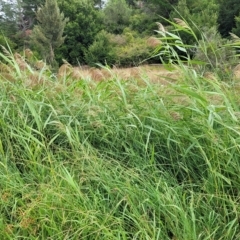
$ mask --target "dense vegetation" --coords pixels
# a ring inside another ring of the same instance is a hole
[[[216,26],[205,31],[199,25],[201,21],[194,8],[182,8],[187,1],[178,1],[178,11],[172,12],[169,1],[161,1],[164,25],[157,22],[155,35],[148,39],[152,44],[151,54],[165,65],[167,74],[161,74],[154,78],[151,72],[146,70],[123,78],[107,66],[101,66],[102,70],[96,69],[95,75],[100,74],[106,76],[104,81],[95,81],[90,77],[82,75],[84,68],[71,66],[66,60],[57,73],[55,68],[39,60],[41,53],[38,48],[34,51],[20,49],[29,42],[14,41],[15,36],[9,34],[7,43],[3,41],[0,68],[0,157],[0,239],[142,239],[183,240],[211,239],[234,240],[240,238],[239,214],[240,210],[240,161],[240,104],[239,65],[235,66],[238,61],[238,51],[240,40],[237,35],[231,34],[233,40],[223,38],[217,31]],[[151,21],[155,16],[149,16],[148,9],[153,8],[159,13],[159,9],[154,7],[157,1],[146,1],[146,8],[142,9],[134,8],[134,1],[127,1],[131,8],[129,27],[120,29],[113,24],[100,28],[93,20],[88,24],[94,27],[95,33],[83,33],[87,29],[77,32],[80,45],[75,45],[81,54],[82,63],[101,60],[103,51],[98,51],[98,46],[101,46],[107,59],[131,65],[129,53],[135,62],[144,60],[137,54],[144,38],[148,36],[148,28],[142,36],[132,24],[134,15],[138,20]],[[58,39],[66,36],[65,41],[58,49],[50,48],[57,57],[66,54],[66,59],[72,64],[78,58],[73,49],[75,31],[82,22],[74,23],[73,19],[84,19],[82,10],[87,9],[92,13],[104,18],[101,12],[107,8],[94,8],[90,1],[76,1],[78,15],[74,15],[74,0],[73,6],[66,4],[64,15],[67,19],[65,31],[70,31]],[[35,26],[32,10],[26,7],[31,1],[27,0],[22,11],[29,12],[29,18]],[[185,9],[184,16],[188,23],[178,18],[181,9]],[[91,45],[83,40],[84,36],[93,37]],[[52,38],[47,36],[44,40],[51,44]],[[196,18],[197,25],[191,21],[191,15]],[[59,1],[59,7],[64,4],[68,1]],[[195,1],[196,9],[202,5]],[[99,7],[102,1],[94,1]],[[219,9],[213,1],[207,1]],[[126,43],[117,44],[125,38]],[[168,16],[175,19],[169,22]],[[211,9],[203,8],[207,13]],[[107,24],[106,18],[101,24]],[[112,1],[112,6],[118,2]],[[144,14],[145,18],[138,18]]]
[[[0,43],[4,45],[5,43],[4,37],[7,37],[9,43],[16,51],[20,52],[26,48],[30,48],[38,56],[55,66],[62,64],[62,58],[74,65],[94,65],[97,63],[120,66],[135,66],[139,64],[143,61],[148,62],[159,62],[158,58],[145,61],[151,57],[156,42],[151,40],[156,34],[157,27],[155,22],[160,22],[165,25],[169,25],[167,21],[176,18],[183,18],[195,29],[196,35],[198,29],[214,38],[218,30],[221,35],[219,44],[219,38],[215,41],[218,46],[221,45],[221,38],[229,37],[229,31],[240,37],[240,4],[235,0],[228,1],[206,0],[145,0],[141,1],[131,0],[110,0],[106,1],[98,0],[55,0],[50,4],[58,3],[59,13],[55,13],[51,12],[54,7],[50,6],[50,10],[43,11],[43,16],[39,16],[38,8],[44,8],[45,0],[31,0],[9,1],[0,0],[0,9],[2,13],[0,19]],[[37,33],[38,39],[41,32],[35,31],[44,25],[42,32],[47,39],[41,39],[40,44],[36,44],[34,32]],[[197,43],[190,36],[185,36],[185,42],[193,45]],[[63,43],[56,38],[56,34],[60,34],[65,40]],[[57,62],[50,59],[54,56]],[[49,45],[53,48],[49,51]],[[62,23],[63,16],[66,18]],[[52,37],[50,32],[54,33]],[[52,15],[48,16],[48,12]]]

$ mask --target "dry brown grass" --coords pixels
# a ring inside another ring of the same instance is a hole
[[[16,80],[15,76],[12,75],[12,74],[5,72],[1,73],[0,72],[1,79],[6,80],[11,82],[15,82]]]
[[[45,80],[44,77],[39,74],[40,73],[36,71],[30,74],[29,75],[26,79],[26,81],[24,83],[26,86],[31,88],[35,87],[39,85],[43,85],[45,81],[47,84],[48,81],[46,81]]]
[[[11,73],[12,71],[11,67],[8,65],[1,62],[0,63],[0,73]]]
[[[15,76],[13,75],[14,71],[10,66],[1,62],[0,63],[0,73],[1,79],[6,80],[12,82],[16,81],[15,80]]]
[[[165,68],[162,64],[142,65],[137,67],[121,68],[113,67],[112,69],[102,68],[103,69],[96,68],[92,68],[88,66],[81,66],[75,67],[68,63],[69,62],[64,61],[64,64],[58,69],[57,77],[60,81],[65,78],[68,78],[69,83],[72,81],[78,81],[83,79],[95,82],[112,80],[116,78],[123,80],[129,81],[134,80],[140,85],[146,85],[146,82],[167,86],[171,83],[181,81],[184,77],[182,70],[176,67],[170,70]],[[24,73],[27,76],[26,85],[30,87],[33,87],[44,83],[45,80],[43,76],[41,75],[39,70],[41,70],[46,67],[45,61],[36,61],[34,65],[35,70],[31,72],[26,70],[30,67],[24,58],[31,58],[33,54],[30,49],[26,49],[24,53],[24,57],[17,53],[14,54],[14,58],[19,67]],[[14,72],[10,66],[6,64],[0,63],[0,73],[3,79],[6,79],[10,81],[14,81],[15,77]],[[240,64],[233,69],[233,75],[235,76],[235,80],[240,80]],[[214,73],[208,72],[203,77],[212,80],[216,80],[217,77]],[[159,40],[153,37],[148,39],[149,43],[153,45],[160,44]],[[219,98],[217,101],[220,102]]]
[[[20,69],[20,70],[24,70],[23,71],[27,69],[29,67],[23,56],[22,57],[19,53],[15,53],[14,56],[14,58]]]
[[[58,75],[59,80],[64,77],[68,77],[73,80],[80,80],[85,79],[95,81],[95,82],[111,80],[112,79],[117,78],[121,80],[125,80],[129,81],[134,79],[139,81],[139,83],[144,82],[146,80],[152,83],[157,83],[161,84],[166,85],[170,82],[177,81],[180,77],[180,72],[176,69],[171,71],[166,69],[161,65],[143,65],[138,67],[124,68],[117,68],[115,67],[111,69],[103,69],[83,67],[73,67],[67,64],[64,64],[59,68]]]
[[[24,50],[24,54],[25,58],[30,59],[33,57],[33,52],[28,48]]]
[[[240,64],[239,64],[236,66],[235,67],[233,70],[233,74],[236,79],[240,79]]]
[[[69,63],[65,63],[61,65],[58,71],[58,78],[62,78],[67,76],[71,74],[72,72],[72,67]]]
[[[147,45],[150,47],[155,48],[160,45],[161,45],[162,42],[157,38],[152,36],[148,38],[147,41]]]
[[[190,28],[186,22],[181,19],[178,18],[174,18],[175,22],[180,26],[187,29],[191,29]]]
[[[93,80],[98,82],[99,81],[105,80],[105,77],[104,72],[99,69],[93,68],[92,68],[88,70],[90,74],[91,78],[92,80],[93,78]]]
[[[207,72],[205,73],[204,74],[204,78],[215,81],[217,77],[216,76],[213,72]]]
[[[44,68],[46,65],[47,64],[43,61],[41,60],[39,60],[35,62],[34,67],[36,70],[40,70]]]
[[[12,82],[21,81],[27,87],[33,88],[34,86],[42,85],[45,81],[46,83],[44,74],[41,74],[39,70],[40,70],[47,65],[42,61],[38,61],[34,64],[38,67],[36,67],[37,70],[35,71],[31,68],[25,60],[25,57],[21,55],[18,53],[14,53],[13,58],[14,56],[14,65],[6,64],[0,62],[0,74],[1,80],[4,80]],[[16,63],[21,71],[21,76],[17,76],[15,67]],[[26,49],[24,55],[28,55],[28,57],[32,57],[32,53],[30,49]]]

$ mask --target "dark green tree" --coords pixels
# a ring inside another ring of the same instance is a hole
[[[225,37],[229,36],[229,32],[231,32],[233,28],[236,28],[236,22],[235,17],[239,15],[240,11],[240,4],[239,0],[230,0],[226,1],[220,0],[222,1],[219,1],[220,6],[219,9],[219,13],[217,21],[218,23],[218,30],[223,37]]]
[[[120,34],[124,31],[122,30],[129,25],[129,22],[131,14],[131,10],[125,0],[109,0],[104,10],[104,23],[106,26],[107,31],[112,32],[110,33]]]
[[[164,0],[158,1],[160,0],[145,0],[144,3],[144,8],[148,9],[149,13],[156,16],[156,15],[160,17],[160,16],[165,18],[169,18],[171,12],[177,4],[179,0]]]
[[[0,13],[1,11],[0,20],[0,29],[1,33],[8,37],[13,39],[13,38],[16,33],[18,29],[17,24],[17,20],[18,10],[17,5],[15,2],[7,1],[0,0]]]
[[[178,2],[178,0],[144,0],[140,1],[134,1],[135,3],[133,12],[130,19],[130,26],[133,30],[138,32],[142,34],[143,35],[152,35],[154,32],[154,30],[157,30],[155,22],[159,22],[160,21],[164,23],[167,23],[165,22],[164,22],[163,18],[169,18],[170,14],[174,9],[174,8]]]
[[[36,24],[36,14],[37,10],[40,6],[44,4],[45,0],[21,0],[20,2],[22,10],[22,14],[24,22],[23,23],[27,24],[27,28],[30,29],[32,29],[34,24]]]
[[[33,27],[34,23],[36,23],[36,14],[37,6],[40,6],[40,3],[44,3],[44,0],[19,0],[15,1],[7,0],[9,1],[0,0],[0,10],[2,14],[0,16],[0,29],[2,33],[17,44],[19,48],[26,44],[26,40],[28,39],[28,35]]]
[[[94,6],[97,8],[102,9],[104,7],[105,1],[103,0],[93,0]]]
[[[177,18],[183,19],[195,30],[203,30],[208,29],[213,27],[217,27],[217,20],[218,16],[219,6],[216,2],[216,0],[194,0],[196,1],[188,0],[179,0],[178,4],[174,10],[170,15],[170,19]]]
[[[75,0],[59,0],[59,6],[62,12],[63,11],[65,16],[69,18],[69,22],[67,23],[65,28],[64,33],[67,37],[63,45],[58,49],[57,54],[58,61],[61,61],[62,57],[72,64],[85,63],[85,54],[88,48],[94,41],[96,34],[103,28],[101,10],[95,6],[94,1],[82,0],[83,1]]]
[[[239,38],[240,36],[240,12],[239,15],[235,17],[235,19],[236,27],[232,29],[232,32],[238,36]]]
[[[137,2],[139,1],[133,0],[126,0],[126,2],[129,6],[136,7],[137,7]]]
[[[114,64],[114,62],[116,59],[116,54],[114,50],[114,44],[110,41],[111,37],[111,34],[107,33],[106,31],[102,30],[96,36],[95,40],[92,45],[91,44],[89,48],[85,55],[85,59],[87,64],[91,66],[96,66],[96,63],[100,63],[104,65],[106,64],[110,65]]]
[[[63,33],[67,20],[64,16],[64,14],[60,12],[58,5],[56,0],[46,0],[45,5],[41,6],[38,10],[36,16],[38,23],[34,28],[31,37],[31,41],[33,45],[37,47],[40,51],[43,57],[50,65],[54,64],[55,55],[54,50],[63,44],[65,37],[63,37]]]

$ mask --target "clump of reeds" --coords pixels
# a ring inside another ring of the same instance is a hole
[[[160,45],[161,43],[161,42],[158,38],[151,36],[153,37],[149,37],[147,40],[148,47],[149,46],[154,48]]]
[[[175,56],[178,64],[175,68],[180,74],[178,82],[169,80],[167,85],[151,83],[150,67],[130,69],[99,70],[107,80],[92,83],[87,74],[94,70],[76,69],[82,81],[75,81],[70,74],[62,81],[52,81],[52,74],[40,69],[39,74],[47,81],[51,82],[51,86],[40,84],[36,88],[19,83],[19,79],[26,83],[31,72],[28,68],[21,70],[12,54],[2,56],[15,75],[17,81],[10,83],[1,78],[0,85],[0,157],[0,187],[1,191],[0,208],[1,219],[0,226],[0,239],[96,239],[240,239],[239,213],[240,181],[239,172],[240,144],[239,107],[239,94],[228,78],[224,83],[215,72],[212,79],[202,74]],[[167,74],[163,67],[155,67],[160,75]],[[137,84],[139,76],[144,84]],[[122,79],[132,74],[134,78]],[[170,44],[169,49],[176,47]]]

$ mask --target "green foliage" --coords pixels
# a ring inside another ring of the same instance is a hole
[[[151,36],[156,28],[155,22],[159,22],[159,18],[168,18],[170,15],[170,13],[173,9],[177,2],[177,0],[169,1],[164,1],[143,1],[135,2],[135,7],[132,12],[130,19],[130,25],[129,23],[130,28],[134,31],[136,31],[144,36],[145,35]]]
[[[185,33],[187,35],[191,37],[196,41],[197,41],[197,37],[194,32],[187,23],[180,19],[175,18],[176,23],[169,21],[167,22],[172,25],[168,28],[171,30],[167,30],[161,23],[157,22],[158,28],[157,32],[159,36],[158,38],[160,43],[155,49],[154,54],[155,57],[159,57],[161,63],[166,64],[171,64],[176,63],[181,64],[184,60],[187,64],[191,64],[191,55],[189,50],[192,50],[193,46],[188,44],[184,42],[183,38],[181,37],[181,33]]]
[[[91,1],[65,0],[63,1],[59,1],[59,8],[63,11],[65,16],[68,17],[69,21],[66,25],[64,32],[66,36],[65,42],[59,49],[57,53],[57,57],[60,61],[63,58],[72,64],[85,63],[85,54],[88,48],[94,41],[96,35],[102,28],[102,16],[100,12],[96,9]]]
[[[184,21],[175,17],[175,23],[168,21],[172,26],[171,31],[167,31],[161,23],[158,23],[159,29],[157,32],[160,36],[159,39],[161,43],[155,50],[155,56],[159,57],[162,63],[167,64],[178,63],[176,64],[182,65],[183,62],[192,67],[196,64],[198,69],[204,72],[208,70],[214,71],[219,74],[219,77],[225,78],[230,73],[230,69],[237,64],[236,52],[236,45],[233,41],[229,41],[221,38],[221,35],[217,32],[216,28],[208,28],[204,31],[197,30],[201,33],[200,37],[196,35],[194,30]],[[194,39],[195,45],[190,45],[184,42],[184,40],[181,36],[181,31],[188,35],[193,39]]]
[[[127,67],[130,66],[137,66],[143,62],[147,63],[146,59],[149,59],[151,53],[149,49],[146,48],[146,41],[138,39],[135,39],[135,44],[129,44],[123,47],[119,48],[118,53],[119,54],[117,58],[116,59],[116,65],[120,67],[121,66]]]
[[[8,38],[2,34],[0,34],[0,53],[1,51],[1,46],[2,46],[8,49],[8,48],[13,49],[17,48],[16,47],[16,44],[13,42]]]
[[[112,74],[109,80],[96,83],[83,78],[79,81],[72,81],[71,77],[63,81],[52,81],[44,69],[38,73],[44,80],[33,88],[26,84],[30,79],[29,72],[34,72],[33,68],[20,71],[13,56],[0,54],[15,70],[11,72],[13,79],[11,83],[0,74],[0,158],[0,187],[1,191],[0,206],[0,239],[123,239],[156,239],[160,240],[173,239],[239,239],[240,235],[239,215],[240,181],[239,147],[240,143],[239,88],[238,83],[233,81],[229,84],[218,80],[217,76],[209,80],[179,61],[177,81],[168,80],[169,86],[151,82],[151,72],[142,72],[140,85],[137,78],[127,82]],[[128,41],[132,38],[127,31]],[[177,24],[178,29],[184,29]]]
[[[64,14],[59,11],[58,5],[56,0],[46,0],[45,5],[38,9],[36,16],[39,24],[35,26],[31,35],[32,45],[39,49],[42,55],[43,59],[47,61],[49,64],[53,65],[55,58],[55,52],[54,54],[55,49],[62,45],[64,41],[65,37],[63,37],[63,32],[66,24],[68,20],[64,18]]]
[[[154,32],[155,29],[156,31],[156,26],[155,22],[159,20],[159,17],[156,18],[151,15],[150,15],[147,13],[139,10],[135,10],[131,16],[129,25],[132,30],[137,32],[143,36],[151,36]]]
[[[143,5],[143,9],[150,15],[154,15],[160,17],[158,16],[165,18],[169,18],[171,12],[177,4],[179,0],[160,0],[162,1],[156,0],[145,0]]]
[[[235,17],[235,21],[236,27],[235,26],[232,30],[232,32],[238,36],[240,36],[240,12],[239,10],[239,15]]]
[[[195,3],[192,8],[190,7],[189,8],[192,16],[191,17],[192,20],[199,29],[206,28],[217,27],[217,21],[219,9],[219,3],[215,0],[199,0],[193,2]],[[190,5],[190,4],[188,5],[189,7]]]
[[[9,36],[11,32],[12,34],[16,33],[17,29],[17,24],[16,17],[18,13],[16,5],[16,3],[14,3],[7,1],[0,0],[0,9],[1,13],[0,20],[0,28],[2,32],[8,36]]]
[[[240,5],[238,0],[230,0],[226,1],[220,1],[220,5],[218,17],[217,23],[218,21],[218,30],[223,37],[225,37],[229,36],[229,32],[232,32],[232,29],[237,27],[236,26],[235,17],[239,15],[240,11]]]
[[[117,45],[116,46],[116,57],[115,61],[117,66],[137,66],[141,63],[145,61],[150,57],[152,52],[152,48],[147,45],[147,39],[146,37],[142,37],[137,34],[138,33],[130,30],[131,29],[126,28],[123,33],[120,37],[123,40],[119,42],[121,43]],[[114,43],[114,38],[112,40]]]
[[[172,19],[177,17],[178,18],[184,19],[188,22],[191,27],[194,27],[194,24],[196,25],[198,29],[216,26],[217,24],[217,19],[218,15],[219,7],[215,0],[198,0],[194,1],[190,0],[179,0],[179,1],[175,9],[171,13],[171,17]],[[194,23],[193,25],[192,20]]]
[[[109,62],[121,63],[125,61],[124,65],[128,62],[136,62],[144,56],[148,56],[148,50],[144,45],[144,40],[140,40],[140,35],[143,39],[153,35],[156,28],[155,22],[161,21],[164,25],[168,25],[170,21],[175,18],[180,18],[185,20],[200,40],[201,36],[201,30],[206,31],[207,28],[217,27],[222,36],[227,36],[229,31],[239,35],[239,5],[236,0],[225,1],[209,0],[145,0],[141,1],[129,0],[111,0],[107,1],[97,0],[57,0],[60,9],[69,20],[63,32],[66,37],[65,42],[58,48],[54,49],[54,55],[50,49],[49,51],[38,46],[44,56],[49,59],[55,57],[58,63],[64,59],[75,66],[79,63],[83,64],[87,61],[88,63],[107,58]],[[20,51],[26,47],[30,47],[28,39],[30,34],[29,30],[36,24],[35,11],[45,0],[36,0],[6,1],[0,0],[0,8],[4,13],[0,19],[0,29],[6,37],[16,44]],[[110,43],[109,48],[103,46],[104,39],[100,40],[97,34],[103,29],[110,33],[122,36],[125,28],[129,28],[134,32],[138,33],[139,40],[135,40],[138,46],[134,46],[129,43],[125,50],[121,45],[119,51],[114,43]],[[198,44],[194,37],[184,32],[177,32],[185,44],[191,45]],[[135,60],[131,61],[134,57],[133,51],[137,51]],[[124,59],[124,55],[128,56],[130,60]],[[119,57],[112,59],[119,53]],[[36,32],[34,35],[42,35]],[[91,52],[88,57],[87,51]],[[110,50],[113,46],[114,50]],[[102,54],[105,50],[106,54]]]
[[[105,1],[103,0],[93,0],[94,6],[100,9],[102,9],[104,7],[105,3]]]
[[[109,0],[107,3],[106,7],[104,9],[104,23],[106,26],[106,30],[111,33],[117,34],[121,34],[122,33],[124,28],[129,25],[129,21],[131,13],[131,9],[129,7],[126,2],[126,0]]]
[[[237,63],[237,59],[235,56],[235,52],[234,48],[230,45],[231,41],[222,38],[220,34],[218,33],[217,29],[213,27],[214,28],[206,29],[202,34],[203,39],[199,40],[197,50],[195,54],[194,59],[199,60],[205,63],[207,68],[213,70],[213,69],[218,70],[223,73],[224,72],[229,71],[229,69]]]
[[[37,12],[38,8],[42,6],[45,2],[45,0],[21,0],[21,6],[23,10],[24,15],[26,18],[26,20],[32,18],[32,19],[35,18],[36,10]]]
[[[211,28],[217,27],[218,8],[219,8],[218,4],[215,3],[215,0],[198,0],[194,1],[188,0],[179,0],[179,1],[175,9],[171,12],[170,17],[172,19],[177,18],[184,19],[184,21],[188,23],[191,28],[200,39],[201,37],[201,30],[205,31],[206,29]],[[196,39],[195,39],[190,35],[183,32],[179,33],[184,42],[191,45],[197,44]]]
[[[36,23],[36,14],[37,6],[40,6],[40,3],[44,3],[44,0],[34,0],[9,1],[0,0],[0,10],[2,14],[0,18],[0,29],[4,34],[6,36],[12,41],[17,44],[18,49],[21,49],[29,45],[28,38],[28,31],[33,28],[34,23]]]
[[[114,64],[114,63],[116,59],[116,55],[114,51],[113,52],[114,44],[110,42],[111,34],[107,33],[106,31],[102,30],[97,34],[94,42],[93,43],[88,49],[85,55],[85,60],[88,65],[92,66],[96,66],[96,63],[101,63],[99,64],[106,65],[104,64],[110,65]]]
[[[119,67],[134,66],[138,65],[143,62],[150,58],[153,48],[147,45],[147,37],[141,37],[138,33],[133,31],[128,28],[125,28],[123,34],[119,35],[112,34],[105,32],[107,31],[102,31],[98,33],[94,42],[89,48],[87,52],[85,53],[85,57],[87,64],[92,65],[96,65],[96,63],[100,63],[104,65],[106,64],[111,65],[115,65]]]
[[[0,34],[5,36],[11,40],[13,42],[15,42],[16,41],[15,36],[16,35],[18,30],[17,21],[16,19],[18,15],[17,7],[15,1],[14,3],[12,2],[0,0],[0,10],[2,13],[2,15],[0,17]]]

